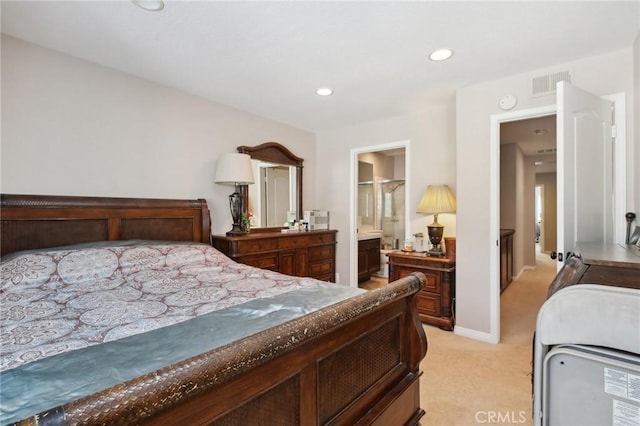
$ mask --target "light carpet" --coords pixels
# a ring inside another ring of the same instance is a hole
[[[459,336],[435,327],[425,326],[428,343],[427,355],[421,364],[423,375],[421,379],[421,407],[427,411],[420,424],[428,426],[466,426],[482,424],[521,425],[525,426],[532,425],[531,413],[532,397],[532,341],[537,313],[546,298],[547,288],[557,273],[555,263],[546,255],[538,254],[535,269],[523,272],[518,279],[513,281],[501,295],[501,340],[499,344],[490,344]]]

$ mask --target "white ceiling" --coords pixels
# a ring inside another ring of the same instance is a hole
[[[405,113],[427,103],[453,99],[456,88],[512,74],[519,73],[631,46],[640,29],[639,1],[571,1],[567,2],[513,1],[490,2],[422,1],[335,2],[323,1],[258,2],[180,1],[167,0],[163,12],[146,12],[128,1],[3,1],[1,5],[1,32],[59,51],[310,131],[320,131]],[[455,53],[449,61],[438,63],[428,60],[428,53],[439,47],[451,47]],[[319,86],[331,86],[336,93],[324,99],[314,94]]]
[[[535,157],[536,169],[536,173],[550,173],[556,171],[556,114],[546,116],[502,123],[500,126],[500,144],[506,144],[513,143],[517,144],[524,156]]]

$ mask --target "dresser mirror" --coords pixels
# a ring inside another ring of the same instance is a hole
[[[292,219],[300,219],[303,213],[302,206],[302,177],[303,159],[298,157],[282,145],[276,142],[267,142],[253,147],[241,146],[237,148],[238,152],[250,155],[252,159],[255,183],[251,185],[242,186],[242,191],[245,204],[243,211],[252,213],[252,228],[280,228],[288,221]]]

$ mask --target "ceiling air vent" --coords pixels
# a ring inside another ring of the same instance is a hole
[[[556,153],[557,151],[557,149],[555,148],[548,148],[546,149],[539,149],[535,152],[538,154],[547,154]]]
[[[556,87],[557,82],[562,81],[571,82],[571,75],[569,71],[561,71],[549,74],[541,76],[533,77],[532,80],[531,91],[531,95],[534,97],[551,94],[555,93]]]

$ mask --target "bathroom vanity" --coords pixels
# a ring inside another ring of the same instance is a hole
[[[378,272],[381,266],[380,250],[381,244],[381,238],[376,238],[358,239],[358,282],[362,282],[371,279],[371,275]]]

